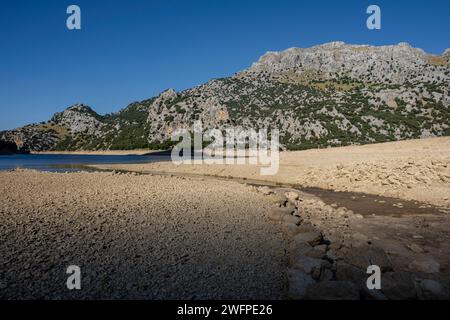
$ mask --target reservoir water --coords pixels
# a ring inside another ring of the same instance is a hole
[[[146,163],[170,160],[170,155],[151,154],[147,155],[79,155],[57,154],[19,154],[17,155],[0,155],[0,170],[12,170],[18,168],[24,168],[48,171],[54,171],[58,172],[86,170],[81,166],[92,164],[116,164],[139,163]]]

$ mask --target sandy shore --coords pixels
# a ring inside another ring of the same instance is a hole
[[[194,180],[174,177],[121,175],[109,173],[48,173],[25,170],[10,172],[0,172],[2,203],[0,211],[0,298],[7,299],[100,299],[107,298],[184,299],[277,299],[285,297],[286,290],[284,240],[277,227],[267,222],[270,204],[264,195],[237,183]],[[67,276],[65,272],[68,265],[79,265],[82,272],[82,291],[68,291],[65,286]]]
[[[176,166],[170,162],[143,164],[106,165],[96,167],[106,169],[128,170],[146,172],[165,172],[182,174],[184,173],[228,177],[234,177],[300,185],[307,187],[316,187],[341,191],[361,192],[420,201],[450,208],[450,137],[405,141],[359,146],[292,152],[282,152],[280,156],[280,168],[278,174],[271,176],[260,176],[260,167],[252,165],[212,165],[200,164]]]

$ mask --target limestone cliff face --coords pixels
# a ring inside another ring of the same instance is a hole
[[[403,84],[407,82],[426,82],[449,77],[445,73],[448,69],[448,65],[444,68],[435,68],[443,63],[444,57],[448,54],[448,50],[441,56],[428,55],[423,50],[411,47],[408,43],[386,46],[350,45],[339,41],[304,49],[293,48],[280,52],[270,52],[262,56],[247,72],[256,73],[264,71],[274,75],[284,75],[288,77],[301,76],[307,73],[315,73],[323,79],[335,79],[340,76],[344,75],[361,81],[370,82],[396,84]]]
[[[87,106],[77,104],[55,115],[50,121],[0,133],[0,139],[17,142],[21,147],[36,150],[126,149],[151,147],[163,148],[168,146],[172,132],[178,128],[192,128],[194,121],[201,120],[205,129],[216,128],[223,130],[230,126],[256,129],[263,128],[276,128],[280,130],[281,143],[287,148],[294,149],[347,145],[415,138],[450,135],[450,49],[445,50],[442,55],[431,55],[406,43],[386,46],[352,45],[338,41],[308,48],[292,48],[279,52],[267,52],[249,68],[227,78],[215,79],[197,87],[180,92],[170,89],[151,99],[133,103],[116,113],[100,116]]]
[[[52,117],[51,121],[55,124],[63,127],[74,134],[85,133],[91,135],[97,135],[100,130],[104,125],[102,122],[102,118],[94,111],[89,107],[81,104],[77,104],[68,108],[61,113],[57,113]]]
[[[293,48],[280,52],[267,52],[248,69],[228,78],[213,80],[201,86],[178,93],[172,90],[169,99],[166,92],[157,98],[148,118],[150,127],[149,140],[153,143],[170,139],[170,134],[176,127],[190,127],[195,119],[202,120],[206,126],[224,129],[229,125],[256,128],[277,128],[281,131],[282,143],[289,148],[320,147],[445,135],[450,134],[449,102],[450,66],[448,59],[450,50],[446,50],[442,56],[430,55],[405,43],[388,46],[350,45],[341,42],[335,42],[309,48]]]

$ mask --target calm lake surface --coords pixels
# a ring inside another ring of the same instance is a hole
[[[139,163],[146,163],[170,160],[170,155],[87,155],[81,155],[53,154],[49,155],[39,154],[20,154],[18,155],[0,155],[0,170],[12,170],[16,168],[25,168],[48,171],[64,172],[67,171],[76,171],[87,170],[80,167],[83,165],[92,164],[116,164]]]

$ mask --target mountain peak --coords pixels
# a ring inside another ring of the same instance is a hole
[[[334,41],[326,43],[317,46],[315,47],[330,48],[335,48],[342,47],[348,45],[344,42],[342,41]]]
[[[92,108],[86,105],[82,104],[75,104],[65,109],[63,112],[56,113],[52,118],[50,122],[56,123],[55,124],[69,128],[72,133],[86,133],[90,134],[96,131],[100,127],[102,126],[101,121],[102,117],[95,112]]]
[[[172,98],[177,96],[177,92],[172,88],[168,88],[170,89],[167,89],[160,94],[160,97],[162,97],[166,99],[168,98]]]
[[[92,108],[88,106],[83,104],[78,103],[73,105],[72,105],[65,109],[65,110],[80,111],[78,112],[89,111],[93,111],[93,109]]]

